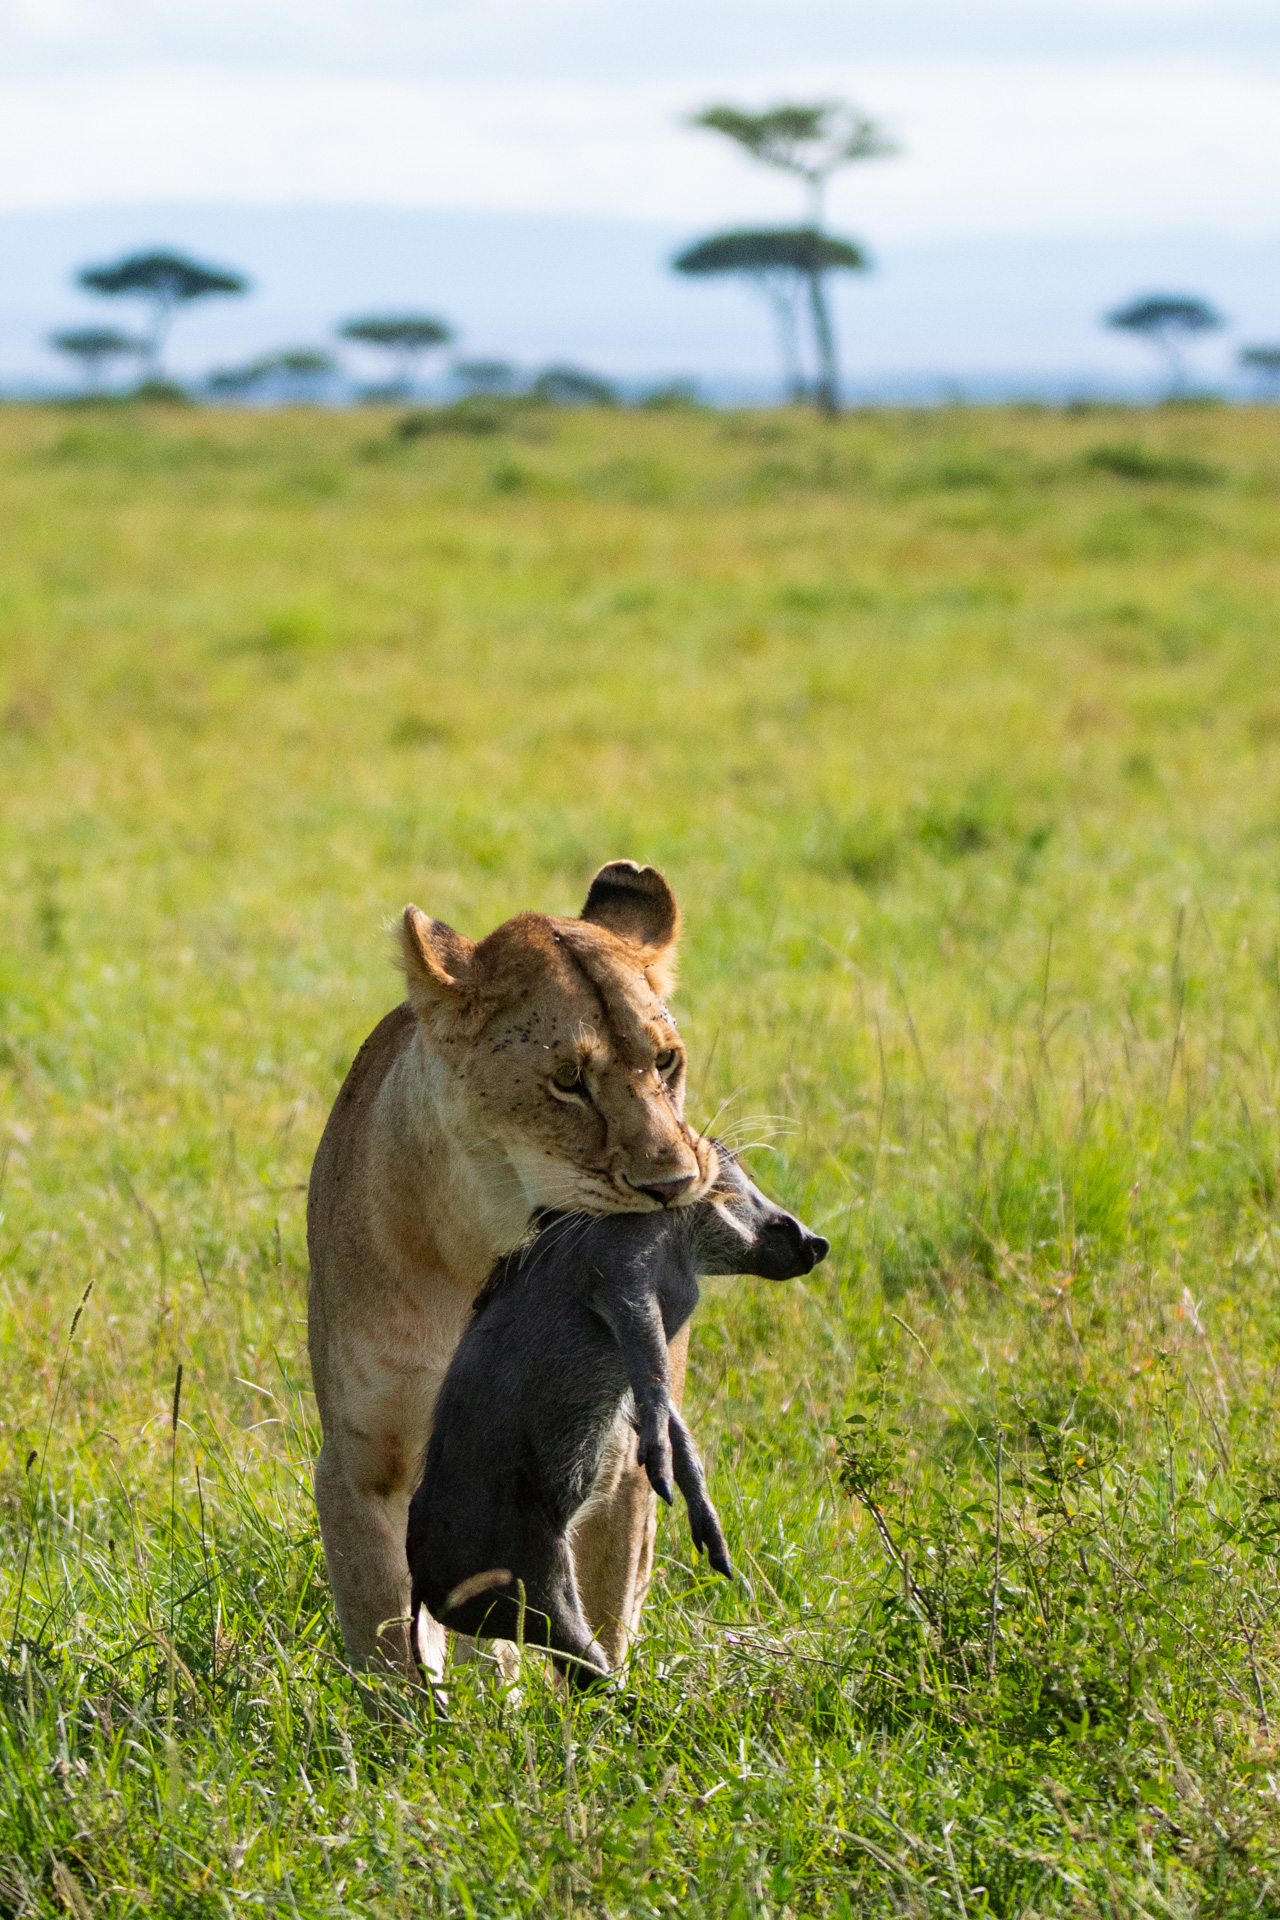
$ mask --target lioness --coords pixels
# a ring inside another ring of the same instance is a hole
[[[655,869],[617,860],[595,875],[579,920],[520,913],[476,944],[412,905],[404,911],[400,942],[408,998],[382,1020],[361,1048],[336,1099],[313,1164],[308,1201],[309,1351],[324,1438],[316,1473],[316,1495],[327,1565],[347,1650],[356,1666],[385,1661],[409,1671],[407,1515],[430,1433],[436,1396],[478,1290],[497,1260],[521,1242],[534,1211],[639,1212],[697,1202],[717,1179],[716,1151],[684,1122],[685,1052],[662,998],[670,989],[680,913],[668,883]],[[636,1464],[635,1433],[620,1420],[572,1542],[583,1609],[609,1659],[618,1662],[634,1629],[652,1571],[655,1497]],[[670,1348],[673,1400],[681,1404],[688,1330]],[[443,1662],[443,1629],[423,1654],[434,1668]]]

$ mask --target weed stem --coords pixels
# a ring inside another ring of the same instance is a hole
[[[42,1483],[53,1426],[65,1378],[72,1343],[78,1324],[93,1288],[92,1278],[86,1286],[71,1321],[45,1432],[37,1479],[37,1490]],[[35,1527],[35,1511],[33,1502],[24,1549],[21,1571],[14,1611],[13,1630],[9,1652],[11,1662],[17,1644],[31,1548]]]
[[[987,1658],[988,1680],[994,1679],[999,1582],[1000,1573],[1002,1521],[1003,1428],[997,1432],[996,1463],[996,1492],[993,1570],[988,1635]]]

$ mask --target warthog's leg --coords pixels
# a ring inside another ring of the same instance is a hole
[[[636,1463],[636,1437],[628,1424],[617,1430],[592,1497],[574,1527],[572,1545],[583,1610],[612,1665],[620,1664],[638,1624],[652,1575],[656,1527],[656,1500],[645,1474]],[[683,1400],[689,1333],[686,1326],[671,1343],[668,1352],[671,1403],[678,1408]]]
[[[706,1551],[710,1566],[728,1579],[734,1576],[720,1522],[707,1490],[704,1470],[695,1444],[680,1415],[673,1409],[670,1415],[670,1437],[675,1477],[685,1499],[693,1543],[699,1552]]]

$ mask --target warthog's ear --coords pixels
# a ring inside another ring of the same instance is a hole
[[[417,1013],[425,1013],[442,1005],[459,1005],[467,995],[466,976],[474,949],[473,943],[442,922],[431,918],[412,903],[405,908],[400,930],[401,955],[409,1002]]]
[[[603,927],[627,943],[641,950],[644,967],[656,992],[668,993],[674,980],[675,949],[680,927],[679,908],[668,882],[655,868],[620,859],[603,866],[593,879],[580,918]]]

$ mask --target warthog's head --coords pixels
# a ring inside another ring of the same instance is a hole
[[[697,1271],[707,1274],[748,1274],[782,1282],[809,1274],[830,1252],[830,1242],[765,1195],[750,1178],[734,1154],[717,1142],[719,1174],[702,1207],[689,1219]]]

